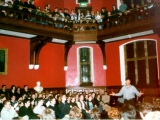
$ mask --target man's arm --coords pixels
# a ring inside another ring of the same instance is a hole
[[[120,91],[119,93],[112,92],[111,94],[108,95],[115,96],[122,96],[124,92],[125,91],[124,86],[123,86]]]
[[[125,88],[124,90],[124,85],[119,92],[120,93],[116,93],[115,96],[122,96],[124,92]]]
[[[139,97],[144,94],[144,92],[143,94],[140,90],[140,93],[133,85],[133,92]]]

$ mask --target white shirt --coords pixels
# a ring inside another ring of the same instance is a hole
[[[1,112],[1,119],[4,120],[12,120],[12,118],[17,117],[18,117],[18,115],[16,111],[12,108],[10,109],[6,109],[4,106]]]
[[[42,114],[45,109],[45,107],[44,106],[40,106],[36,105],[38,106],[34,107],[33,112],[36,114],[42,115]]]

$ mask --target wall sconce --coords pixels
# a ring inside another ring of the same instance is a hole
[[[67,71],[68,67],[69,66],[64,66],[64,71]]]
[[[35,70],[39,69],[39,65],[29,64],[29,69],[35,69]]]
[[[106,70],[107,68],[107,66],[105,65],[103,65],[103,69]]]

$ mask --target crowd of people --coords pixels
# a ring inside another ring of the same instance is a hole
[[[122,90],[117,94],[114,93],[108,94],[106,90],[102,95],[98,91],[86,93],[85,91],[81,92],[73,91],[74,92],[69,91],[68,93],[64,93],[60,94],[59,93],[53,94],[53,92],[45,93],[43,92],[39,93],[35,91],[30,91],[25,84],[23,89],[14,85],[11,86],[12,89],[6,90],[6,85],[2,85],[2,89],[0,91],[0,118],[3,120],[7,120],[18,119],[22,120],[37,119],[43,120],[64,119],[102,119],[127,120],[131,119],[156,120],[160,120],[160,100],[158,97],[152,104],[137,100],[134,103],[130,101],[131,99],[127,101],[120,101],[114,96],[121,96],[118,94],[126,94],[126,92]],[[140,92],[139,94],[135,87],[133,92],[133,86],[130,85],[130,79],[126,79],[126,88],[129,84],[129,93],[135,93],[139,98]],[[123,95],[124,98],[127,98],[127,95]],[[134,97],[133,95],[128,97]]]
[[[102,7],[102,9],[95,12],[96,11],[91,11],[87,10],[86,13],[84,13],[79,9],[76,11],[72,9],[69,13],[69,10],[66,8],[62,9],[57,7],[52,12],[50,8],[52,6],[49,4],[45,5],[44,9],[42,10],[40,6],[36,7],[35,5],[35,1],[33,0],[26,0],[24,3],[20,0],[14,0],[14,2],[11,0],[7,0],[7,2],[6,2],[2,0],[0,2],[0,6],[8,7],[9,8],[14,10],[23,12],[24,13],[28,13],[36,15],[40,17],[43,17],[50,18],[50,19],[47,24],[47,22],[46,20],[42,20],[39,18],[29,17],[26,15],[23,16],[23,19],[27,21],[35,22],[35,21],[39,24],[49,25],[53,25],[56,27],[69,29],[72,27],[65,24],[58,24],[55,22],[52,21],[60,21],[64,23],[100,23],[108,21],[110,21],[114,18],[117,18],[131,13],[138,12],[142,12],[146,9],[149,9],[155,6],[155,5],[152,0],[145,0],[147,1],[143,3],[145,4],[137,4],[132,0],[131,5],[128,5],[124,3],[124,0],[120,0],[121,4],[119,8],[115,7],[117,6],[115,5],[112,6],[112,10],[107,10],[106,7]],[[19,13],[16,14],[16,17],[13,12],[7,12],[6,10],[2,10],[1,12],[1,16],[6,16],[15,17],[18,19],[22,19],[22,15]],[[110,25],[104,26],[106,25],[99,25],[98,28],[101,29],[104,27],[110,27]],[[158,7],[160,2],[159,2],[156,4]],[[144,8],[145,5],[149,5],[145,7]],[[137,19],[140,19],[141,15],[140,17]]]

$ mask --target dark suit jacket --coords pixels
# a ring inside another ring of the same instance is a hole
[[[52,106],[50,104],[48,108],[52,109],[55,113],[56,119],[62,119],[64,117],[61,113],[59,108],[58,105]]]
[[[8,97],[8,91],[6,90],[4,91],[0,90],[0,94],[4,94],[6,97],[7,99]]]
[[[63,116],[63,117],[67,114],[69,114],[70,110],[70,106],[66,101],[65,104],[61,102],[60,102],[58,106],[60,110],[60,112]]]
[[[29,119],[38,119],[40,118],[36,115],[38,114],[33,113],[33,109],[32,111],[31,107],[25,108],[27,107],[23,106],[19,109],[19,116],[22,117],[26,115],[29,116]]]

